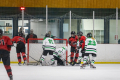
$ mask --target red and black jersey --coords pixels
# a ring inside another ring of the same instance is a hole
[[[14,42],[15,41],[17,43],[19,41],[23,42],[25,44],[26,43],[24,38],[19,36],[15,36],[12,40]]]
[[[2,38],[0,38],[0,50],[5,50],[10,51],[11,49],[11,47],[7,47],[12,45],[11,39],[7,36],[2,36]]]
[[[85,36],[81,36],[81,38],[79,38],[79,44],[80,42],[79,46],[82,47],[83,50],[85,46],[85,42],[86,38]]]
[[[73,47],[75,47],[78,45],[77,44],[78,37],[75,35],[75,37],[69,37],[69,45]],[[76,43],[76,45],[74,46],[73,43]]]

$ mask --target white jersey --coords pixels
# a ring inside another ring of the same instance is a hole
[[[65,54],[67,53],[65,53],[67,49],[64,47],[56,49],[54,53],[52,54],[55,56],[61,59],[65,59]]]
[[[96,54],[97,52],[97,43],[96,39],[92,38],[86,38],[85,45],[85,51],[86,49],[85,53],[92,53]]]
[[[56,47],[54,40],[52,38],[46,37],[45,39],[44,37],[42,48],[43,46],[44,50],[50,50],[55,51]]]

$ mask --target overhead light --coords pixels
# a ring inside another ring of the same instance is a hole
[[[25,10],[25,7],[21,7],[21,10]]]

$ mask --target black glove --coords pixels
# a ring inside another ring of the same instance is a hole
[[[85,49],[82,49],[81,52],[83,55],[85,53]]]
[[[77,49],[80,49],[82,47],[78,46],[77,45]]]
[[[82,45],[83,41],[82,39],[79,44]]]

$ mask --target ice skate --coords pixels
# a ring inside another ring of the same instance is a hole
[[[10,80],[13,80],[13,76],[11,75],[9,76]]]
[[[94,68],[95,70],[96,67],[94,65],[90,64],[90,68]]]

